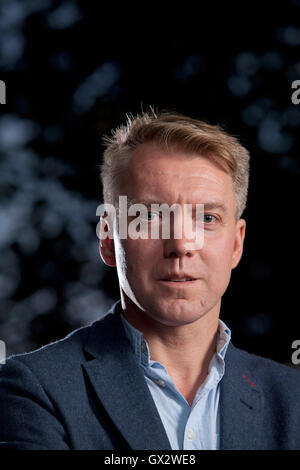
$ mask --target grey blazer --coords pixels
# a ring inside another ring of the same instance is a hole
[[[13,449],[20,450],[43,449],[162,450],[171,450],[170,444],[152,397],[125,333],[120,316],[116,310],[117,302],[104,317],[88,326],[76,330],[63,339],[26,354],[12,356],[0,369],[0,450]],[[300,449],[300,373],[288,367],[238,349],[230,343],[226,355],[226,371],[221,383],[220,404],[220,449]]]

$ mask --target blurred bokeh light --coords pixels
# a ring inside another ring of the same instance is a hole
[[[201,23],[191,11],[165,22],[157,14],[155,19],[125,19],[117,24],[114,16],[105,14],[101,3],[65,0],[2,0],[0,4],[0,79],[6,82],[8,102],[0,107],[0,338],[6,342],[8,354],[28,351],[62,337],[72,330],[99,318],[119,297],[119,288],[115,271],[104,266],[99,256],[96,209],[103,197],[98,173],[102,155],[101,137],[125,120],[126,113],[136,113],[150,106],[172,109],[222,125],[248,147],[252,156],[248,207],[245,212],[247,231],[244,255],[239,267],[233,272],[231,285],[223,300],[222,316],[232,329],[234,345],[288,363],[292,354],[291,345],[300,330],[297,296],[297,191],[299,179],[299,140],[300,108],[291,103],[291,82],[300,78],[300,25],[295,23],[300,14],[300,2],[296,0],[272,7],[272,15],[260,5],[248,1],[232,15],[229,9],[224,22],[206,21],[210,17],[203,7]],[[252,13],[255,21],[242,21]]]

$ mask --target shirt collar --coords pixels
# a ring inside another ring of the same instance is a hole
[[[125,332],[135,354],[138,363],[147,366],[149,366],[154,363],[151,360],[149,347],[147,342],[144,337],[142,332],[138,330],[129,323],[123,315],[121,309],[119,308],[121,319],[125,329]],[[227,325],[219,318],[218,327],[216,345],[216,355],[223,364],[224,362],[225,356],[229,343],[231,339],[231,331]]]

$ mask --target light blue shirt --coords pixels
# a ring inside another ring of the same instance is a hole
[[[207,377],[198,390],[191,407],[179,391],[163,365],[159,362],[151,360],[149,347],[141,332],[132,326],[121,313],[121,318],[128,338],[133,348],[138,363],[143,370],[146,381],[167,434],[172,450],[218,450],[220,446],[220,416],[219,411],[220,383],[225,371],[225,354],[231,338],[231,331],[223,321],[219,319],[216,347],[216,351],[210,362]]]

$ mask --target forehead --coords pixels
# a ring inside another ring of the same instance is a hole
[[[233,194],[232,181],[230,175],[209,159],[202,156],[178,150],[164,150],[152,144],[143,144],[135,150],[131,157],[130,162],[123,181],[122,188],[127,196],[137,199],[152,198],[150,197],[160,198],[161,202],[170,202],[192,200],[193,199],[198,200],[203,198],[219,196],[223,199]]]

